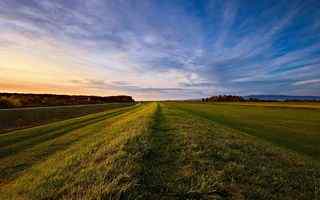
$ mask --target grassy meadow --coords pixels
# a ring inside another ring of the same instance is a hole
[[[298,152],[309,156],[320,161],[320,104],[318,103],[282,103],[272,102],[270,103],[207,103],[203,104],[195,103],[187,103],[183,104],[179,103],[173,104],[178,108],[196,115],[203,117],[220,124],[269,141],[273,143]]]
[[[0,134],[11,130],[25,128],[34,126],[68,119],[81,116],[104,111],[111,109],[132,105],[132,103],[108,103],[106,104],[79,105],[65,106],[38,107],[23,108],[11,109],[0,109]]]
[[[317,108],[293,107],[226,104],[167,102],[159,103],[144,103],[131,106],[110,109],[106,111],[26,129],[18,130],[0,135],[0,199],[202,199],[320,199],[320,166],[318,154],[319,150],[316,144],[320,137],[320,113]]]

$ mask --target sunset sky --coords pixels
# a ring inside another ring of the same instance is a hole
[[[237,95],[260,94],[320,95],[320,0],[287,1],[217,0],[208,1],[194,0],[162,0],[156,1],[130,0],[0,0],[0,92],[52,93],[63,94],[113,95],[122,94],[132,95],[135,99],[177,99],[196,98],[219,94],[232,94]]]

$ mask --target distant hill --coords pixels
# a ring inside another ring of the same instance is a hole
[[[45,94],[34,94],[12,93],[0,93],[0,108],[7,108],[28,107],[51,106],[75,105],[92,104],[112,103],[117,102],[121,103],[130,102],[134,102],[134,99],[130,96],[123,95],[115,96],[108,96],[104,97],[98,96],[65,95]]]
[[[320,100],[320,96],[299,96],[281,95],[250,95],[242,97],[246,99],[246,100],[251,99],[255,99],[269,101],[283,101],[287,100],[294,101],[318,101]]]

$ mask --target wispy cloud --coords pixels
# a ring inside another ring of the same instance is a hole
[[[320,79],[310,79],[312,80],[308,80],[300,81],[293,83],[293,85],[301,85],[316,84],[320,84]]]

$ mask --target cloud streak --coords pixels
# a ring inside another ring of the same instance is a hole
[[[301,85],[316,84],[320,84],[320,79],[310,79],[312,80],[308,80],[300,81],[293,83],[293,85]]]

